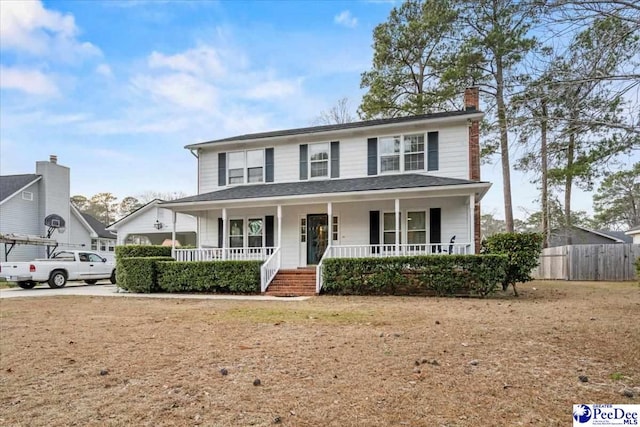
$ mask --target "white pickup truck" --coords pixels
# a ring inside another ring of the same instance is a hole
[[[38,283],[47,282],[50,288],[60,288],[66,285],[67,280],[83,280],[88,284],[94,284],[101,279],[110,279],[111,283],[116,284],[115,264],[95,253],[91,252],[71,250],[64,250],[56,253],[48,259],[38,259],[28,262],[6,262],[0,264],[0,276],[11,282],[16,282],[22,289],[31,289]]]

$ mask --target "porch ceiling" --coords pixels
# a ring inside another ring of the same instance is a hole
[[[343,179],[317,180],[283,183],[244,185],[233,187],[163,203],[163,207],[176,211],[186,212],[227,207],[290,205],[327,202],[342,202],[366,200],[385,200],[397,198],[442,197],[476,194],[479,201],[490,187],[490,183],[417,174],[396,174],[361,178]]]

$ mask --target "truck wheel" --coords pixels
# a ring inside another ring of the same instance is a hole
[[[67,277],[64,271],[58,270],[56,270],[52,272],[48,282],[50,288],[61,288],[65,286],[66,285]]]
[[[116,272],[115,268],[112,272],[111,277],[110,275],[110,280],[111,284],[116,284]]]
[[[85,282],[86,284],[93,285],[97,283],[97,280],[96,280],[90,279],[92,280],[85,280]]]
[[[36,286],[36,282],[32,281],[20,281],[19,283],[18,281],[18,286],[23,289],[31,289],[35,287]]]

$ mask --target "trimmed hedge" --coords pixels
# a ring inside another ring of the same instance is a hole
[[[157,279],[158,262],[163,261],[173,261],[172,257],[132,257],[128,258],[122,258],[118,261],[117,268],[117,277],[118,287],[131,292],[138,292],[147,293],[154,292],[159,290]]]
[[[117,259],[136,257],[170,257],[172,248],[170,246],[148,245],[124,245],[122,246],[116,246],[115,251],[116,260]]]
[[[529,275],[533,269],[538,266],[542,249],[543,235],[539,233],[500,233],[491,236],[482,242],[483,248],[481,252],[489,254],[502,254],[508,256],[508,262],[505,279],[502,283],[505,292],[509,285],[513,286],[515,295],[517,295],[515,284],[519,282],[523,283],[534,279]]]
[[[339,258],[326,259],[323,263],[323,274],[324,284],[322,289],[323,293],[342,295],[421,295],[428,294],[441,296],[462,295],[487,296],[495,291],[498,284],[504,281],[507,257],[503,255],[430,255],[428,256],[372,258],[357,258],[353,259]]]
[[[260,273],[261,261],[217,261],[173,262],[161,262],[157,264],[158,272],[158,286],[160,290],[167,292],[214,292],[237,293],[260,293]]]

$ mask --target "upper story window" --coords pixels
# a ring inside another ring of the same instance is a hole
[[[310,178],[329,177],[329,143],[321,143],[317,144],[309,144],[309,162]]]
[[[264,181],[264,150],[259,150],[241,151],[228,153],[228,184],[260,183]]]
[[[379,159],[380,173],[391,172],[420,171],[425,169],[425,134],[412,134],[410,135],[383,137],[379,138]]]

